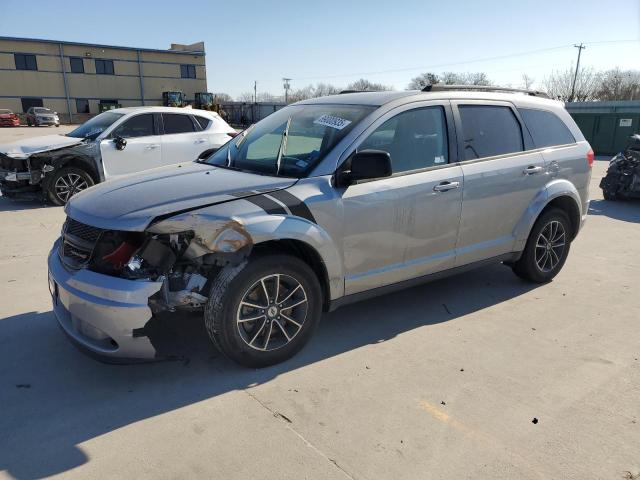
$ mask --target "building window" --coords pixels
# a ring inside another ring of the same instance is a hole
[[[83,59],[79,57],[72,57],[70,58],[70,62],[71,72],[74,73],[84,73],[84,66]]]
[[[37,70],[37,64],[35,55],[25,54],[18,54],[14,54],[16,69],[19,70]]]
[[[195,79],[196,77],[196,72],[195,65],[180,65],[181,74],[181,78],[191,78]]]
[[[22,110],[22,111],[26,113],[29,109],[29,108],[36,107],[43,107],[43,102],[42,98],[21,98]]]
[[[76,99],[76,105],[77,113],[90,113],[89,106],[89,101],[86,99]]]
[[[112,99],[100,99],[99,102],[98,109],[100,113],[101,113],[107,110],[118,108],[120,108],[120,105],[118,104],[118,100]]]
[[[96,59],[95,64],[96,74],[114,75],[114,67],[113,60],[108,60]]]

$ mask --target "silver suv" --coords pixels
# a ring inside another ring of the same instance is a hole
[[[47,260],[54,310],[61,327],[76,344],[103,359],[115,361],[165,356],[156,334],[158,313],[182,310],[203,310],[207,333],[220,352],[245,366],[260,367],[280,362],[296,354],[310,338],[322,313],[344,304],[492,262],[504,262],[522,279],[540,283],[550,281],[560,270],[586,217],[593,151],[562,105],[537,92],[433,86],[425,91],[350,93],[299,102],[274,113],[209,155],[194,162],[173,165],[106,182],[79,193],[66,206],[68,218]]]

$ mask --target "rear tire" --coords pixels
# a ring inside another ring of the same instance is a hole
[[[77,167],[64,167],[55,173],[49,180],[47,184],[47,194],[51,202],[59,206],[65,205],[72,196],[81,191],[94,185],[92,177],[84,170]]]
[[[318,324],[321,313],[322,301],[321,287],[315,274],[306,263],[296,257],[288,255],[269,255],[252,259],[239,265],[223,268],[214,280],[205,309],[204,318],[208,333],[215,346],[227,357],[244,366],[259,368],[282,362],[294,356],[309,340]]]
[[[556,208],[551,208],[540,215],[531,231],[521,258],[512,266],[514,273],[522,279],[535,283],[545,283],[551,281],[561,270],[567,258],[573,233],[569,217],[563,210]]]

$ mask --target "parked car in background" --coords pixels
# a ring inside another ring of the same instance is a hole
[[[27,111],[26,116],[27,126],[49,126],[54,125],[59,128],[60,122],[59,117],[57,113],[47,108],[41,107],[30,107]]]
[[[8,109],[0,109],[0,126],[20,126],[20,121],[19,116]]]
[[[66,135],[50,135],[26,139],[0,146],[0,191],[7,197],[44,195],[57,205],[65,204],[73,195],[97,183],[123,175],[172,164],[195,160],[205,152],[212,152],[238,133],[215,112],[171,107],[131,107],[110,110],[94,117]]]
[[[134,358],[155,359],[163,355],[156,314],[182,309],[201,310],[210,339],[225,355],[246,366],[261,367],[285,360],[299,351],[312,335],[323,310],[494,262],[507,263],[520,278],[537,283],[549,282],[562,270],[571,244],[586,218],[593,152],[564,106],[535,92],[500,93],[490,86],[467,93],[468,87],[445,86],[424,91],[350,93],[302,101],[273,113],[201,161],[171,166],[111,181],[78,194],[66,207],[67,220],[47,259],[54,312],[64,332],[81,348],[112,361]]]

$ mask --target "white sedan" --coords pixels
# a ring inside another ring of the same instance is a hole
[[[215,112],[185,108],[161,107],[130,107],[110,110],[97,115],[66,135],[50,135],[32,138],[0,146],[0,189],[4,196],[13,197],[43,193],[54,203],[60,205],[64,204],[76,193],[92,185],[115,177],[162,166],[194,160],[207,151],[214,151],[238,133]]]

